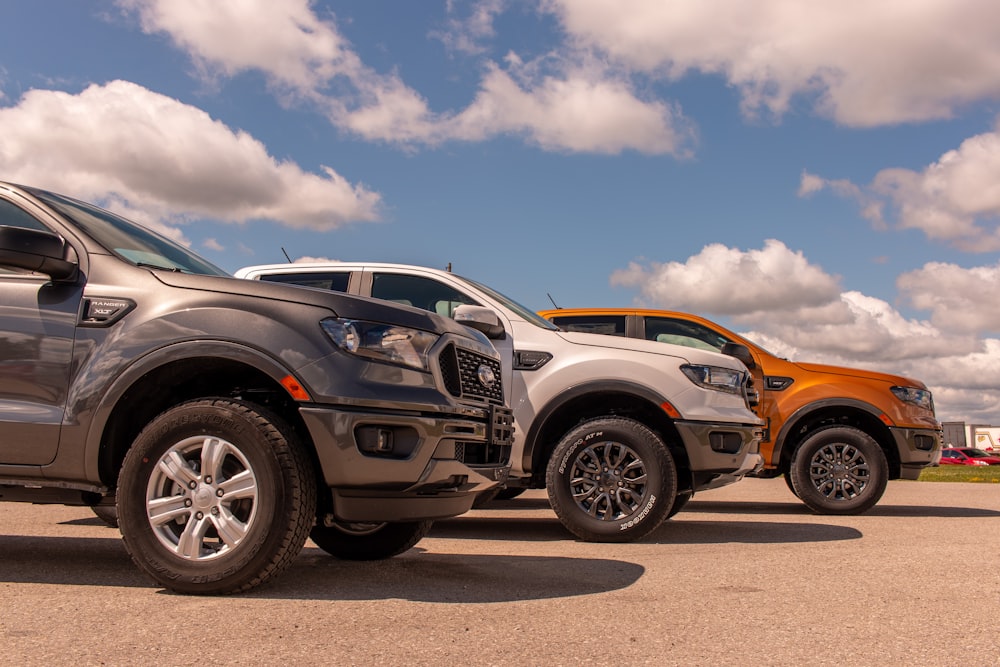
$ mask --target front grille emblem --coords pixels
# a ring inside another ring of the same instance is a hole
[[[496,381],[496,376],[492,368],[486,365],[480,365],[477,371],[477,378],[482,386],[488,389],[494,385]]]

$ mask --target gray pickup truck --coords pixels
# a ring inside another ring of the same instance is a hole
[[[124,541],[136,564],[162,586],[183,593],[220,594],[245,591],[274,577],[296,557],[308,536],[327,553],[349,559],[385,558],[405,551],[426,534],[432,520],[467,512],[476,496],[506,481],[514,423],[506,401],[500,356],[482,333],[442,316],[367,298],[236,279],[175,243],[103,209],[45,190],[0,183],[0,500],[114,508]]]

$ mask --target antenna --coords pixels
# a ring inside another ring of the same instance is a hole
[[[450,273],[452,272],[452,263],[450,262],[448,262],[446,269],[447,272]]]
[[[549,299],[552,303],[555,308],[557,309],[561,309],[556,303],[552,297],[549,293],[546,293]]]
[[[284,247],[281,247],[282,252],[289,263],[293,263],[289,256]]]

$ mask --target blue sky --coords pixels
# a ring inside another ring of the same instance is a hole
[[[838,3],[637,0],[325,1],[289,0],[43,0],[6,3],[0,36],[0,179],[50,188],[107,206],[169,234],[226,269],[306,257],[448,265],[537,309],[559,306],[653,306],[697,312],[732,326],[787,357],[880,369],[919,377],[933,388],[940,418],[1000,424],[1000,129],[1000,4],[987,0],[844,0]]]

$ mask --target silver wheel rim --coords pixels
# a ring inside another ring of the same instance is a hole
[[[256,518],[258,490],[257,480],[247,459],[238,448],[226,440],[205,435],[185,439],[173,445],[158,461],[147,485],[146,502],[147,516],[153,532],[161,544],[177,556],[186,560],[201,561],[216,558],[236,548],[246,537]]]
[[[591,444],[580,450],[569,469],[570,491],[577,506],[589,516],[604,521],[618,521],[629,517],[642,508],[647,492],[647,472],[644,462],[634,450],[623,444],[612,440]]]
[[[816,490],[827,499],[833,501],[849,501],[861,495],[870,482],[870,467],[864,455],[858,448],[848,444],[839,443],[825,445],[817,451],[810,462],[810,480]]]

